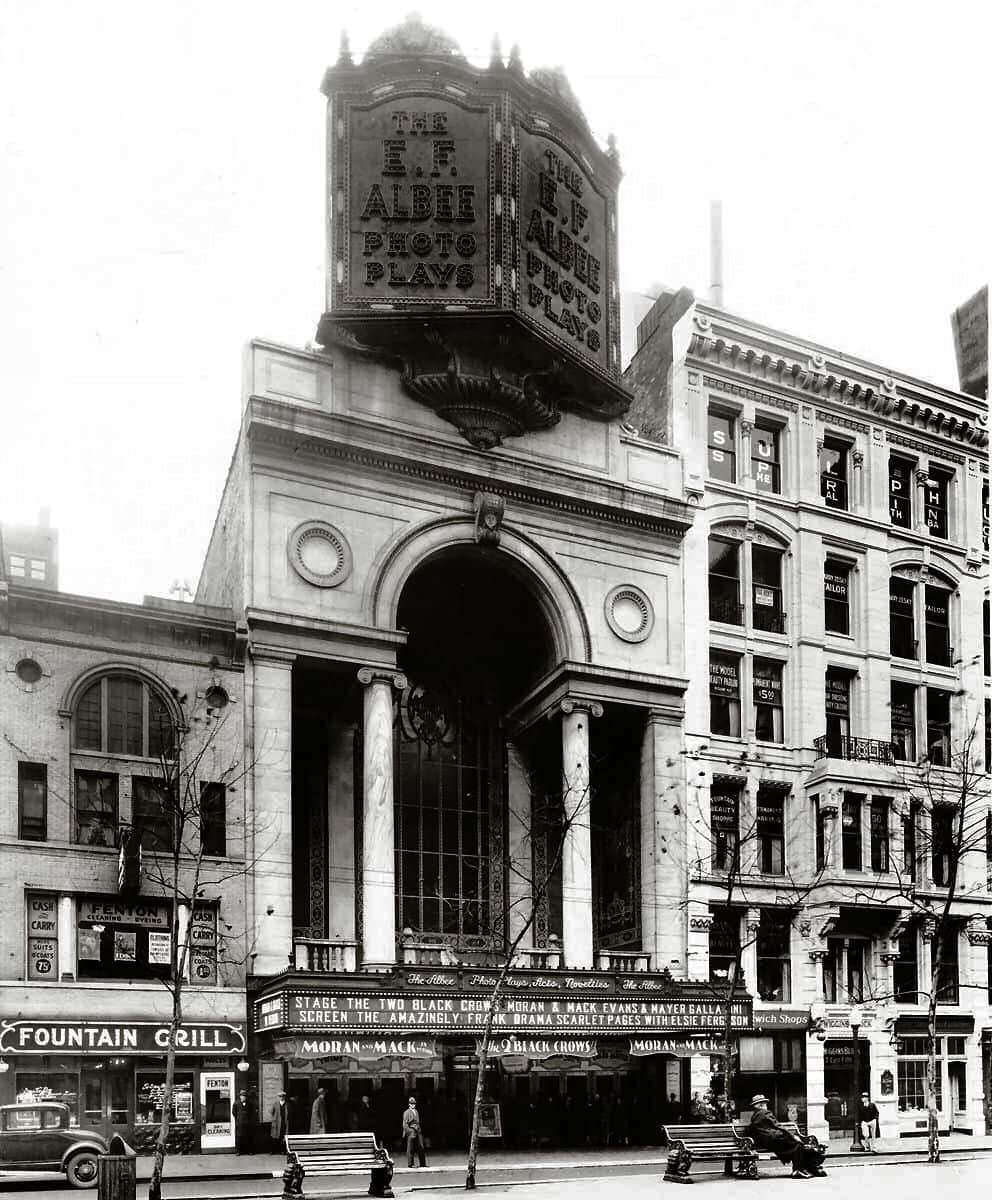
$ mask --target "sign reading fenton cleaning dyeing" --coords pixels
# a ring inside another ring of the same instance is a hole
[[[508,996],[496,1016],[495,1025],[499,1031],[542,1032],[622,1033],[629,1031],[706,1031],[722,1029],[724,1021],[723,1005],[717,1000],[702,999],[526,997]],[[286,1006],[280,1018],[286,1028],[297,1030],[414,1030],[482,1032],[489,1002],[486,996],[383,994],[375,993],[347,994],[289,991],[282,996]],[[751,1028],[751,1005],[743,1000],[733,1002],[731,1026],[737,1030]],[[267,1028],[274,1027],[270,1014]]]

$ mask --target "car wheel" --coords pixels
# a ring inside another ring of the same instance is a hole
[[[91,1188],[97,1185],[97,1155],[89,1150],[73,1156],[66,1165],[65,1171],[68,1182],[73,1186],[79,1188]]]

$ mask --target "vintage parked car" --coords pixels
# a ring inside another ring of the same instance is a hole
[[[63,1171],[69,1183],[78,1188],[91,1188],[97,1185],[97,1156],[107,1153],[107,1142],[101,1134],[86,1129],[70,1127],[70,1110],[66,1105],[53,1102],[35,1102],[0,1106],[0,1171]]]

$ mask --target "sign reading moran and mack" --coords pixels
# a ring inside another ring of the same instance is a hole
[[[170,1028],[168,1024],[155,1022],[42,1020],[19,1019],[0,1021],[0,1052],[28,1054],[83,1053],[163,1054],[168,1047]],[[178,1053],[217,1056],[244,1054],[246,1046],[243,1027],[227,1024],[187,1023],[177,1030],[176,1043]]]
[[[487,996],[459,994],[439,995],[390,994],[371,992],[344,994],[286,989],[278,996],[267,997],[256,1004],[256,1026],[260,1031],[281,1028],[293,1030],[383,1031],[480,1032],[483,1028],[489,1003]],[[498,1030],[519,1033],[556,1033],[617,1034],[636,1031],[669,1032],[715,1031],[724,1027],[723,1005],[717,1000],[690,998],[531,996],[510,995],[503,999],[494,1024]],[[751,1002],[742,999],[734,1002],[731,1023],[735,1030],[751,1028]]]

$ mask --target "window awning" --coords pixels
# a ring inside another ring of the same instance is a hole
[[[938,1014],[936,1018],[936,1035],[970,1034],[974,1033],[974,1015],[944,1015]],[[896,1018],[895,1033],[900,1036],[926,1036],[928,1021],[925,1015],[908,1014]]]

